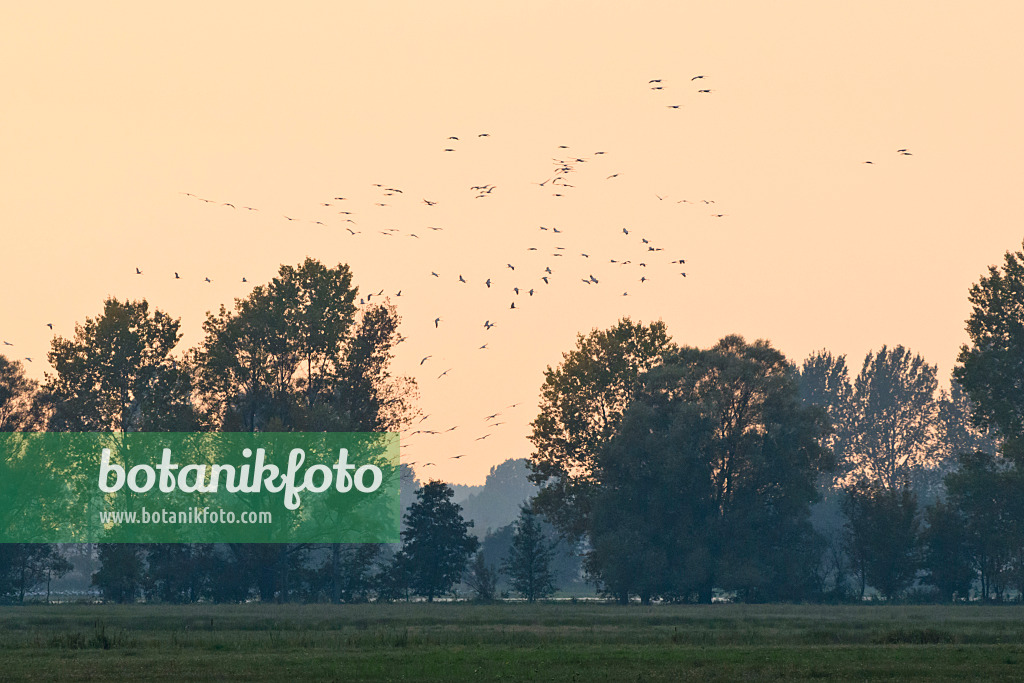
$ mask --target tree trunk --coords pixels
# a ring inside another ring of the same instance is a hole
[[[341,544],[335,542],[332,546],[331,573],[332,578],[331,587],[331,594],[330,598],[332,603],[337,604],[341,602],[340,570],[341,550]]]

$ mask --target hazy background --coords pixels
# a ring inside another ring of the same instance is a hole
[[[385,289],[405,321],[396,369],[419,379],[424,429],[456,431],[404,438],[402,459],[438,464],[417,474],[479,485],[493,464],[530,454],[526,439],[546,367],[574,345],[576,333],[609,326],[624,314],[646,322],[662,317],[678,343],[706,346],[728,333],[768,339],[795,361],[818,347],[850,355],[855,372],[868,349],[905,344],[948,374],[964,336],[968,287],[1008,249],[1020,248],[1024,172],[1022,6],[1017,3],[720,3],[562,3],[181,2],[161,8],[136,2],[16,4],[0,7],[0,59],[3,63],[0,139],[0,292],[0,353],[20,359],[41,380],[52,334],[72,335],[75,322],[99,313],[104,297],[144,298],[183,321],[183,349],[200,340],[204,315],[306,257],[351,264],[361,296]],[[551,189],[557,159],[583,159],[565,179],[573,188]],[[497,186],[483,199],[470,186]]]

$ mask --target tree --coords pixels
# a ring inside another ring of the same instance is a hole
[[[967,393],[955,378],[951,380],[949,393],[943,392],[940,400],[939,413],[940,445],[944,450],[943,457],[945,461],[955,462],[961,454],[983,452],[995,454],[1000,451],[998,436],[988,429],[981,429],[974,424],[972,417],[976,410]]]
[[[815,538],[808,521],[809,504],[816,499],[816,479],[833,466],[830,453],[819,445],[826,426],[821,411],[801,405],[795,368],[764,340],[748,345],[740,336],[728,336],[708,351],[686,347],[666,357],[664,365],[647,373],[617,432],[595,462],[599,485],[589,529],[593,549],[587,561],[591,569],[622,601],[632,592],[645,600],[658,595],[680,600],[694,594],[701,602],[711,602],[714,587],[738,591],[743,600],[793,599],[806,593],[808,544]]]
[[[927,364],[920,355],[912,355],[908,349],[898,345],[892,349],[884,346],[878,352],[867,354],[861,371],[854,382],[853,401],[853,417],[854,433],[851,454],[856,478],[866,478],[886,488],[897,489],[916,469],[930,469],[937,465],[938,446],[936,441],[938,411],[936,366]]]
[[[611,328],[578,336],[576,349],[564,354],[562,363],[556,368],[547,367],[541,393],[540,413],[533,423],[530,439],[535,449],[530,461],[531,481],[543,487],[533,503],[567,538],[578,539],[585,531],[594,487],[599,483],[594,470],[594,458],[615,432],[643,372],[661,363],[663,355],[674,348],[661,321],[645,326],[624,318]]]
[[[383,547],[379,544],[330,544],[330,558],[322,568],[327,571],[331,602],[336,603],[367,602],[374,587],[375,571]]]
[[[51,579],[62,577],[72,569],[72,565],[60,552],[58,546],[51,544],[17,543],[0,543],[0,599],[23,603],[27,593],[44,584],[48,584]]]
[[[73,340],[55,336],[48,358],[56,374],[47,374],[44,390],[45,399],[52,410],[48,428],[52,431],[88,432],[93,431],[190,431],[198,425],[192,401],[192,381],[189,368],[171,355],[180,338],[179,321],[158,310],[151,314],[146,300],[122,302],[112,298],[106,300],[101,314],[77,326]]]
[[[310,257],[297,267],[283,265],[269,284],[256,286],[247,297],[236,300],[234,310],[223,308],[207,317],[204,341],[194,356],[200,392],[212,426],[223,431],[398,431],[414,417],[415,380],[390,375],[390,364],[396,346],[402,341],[396,309],[388,303],[366,307],[358,316],[353,302],[357,293],[349,267],[343,263],[331,268]],[[275,595],[287,601],[289,577],[305,547],[282,545],[233,549],[266,601]]]
[[[530,603],[553,594],[555,589],[550,565],[554,557],[554,545],[547,540],[537,515],[528,505],[521,505],[520,514],[514,525],[514,532],[511,549],[501,569],[509,578],[512,589],[519,593]]]
[[[852,403],[853,391],[845,355],[835,356],[825,350],[814,352],[805,359],[799,371],[799,389],[801,399],[805,405],[817,406],[825,411],[831,427],[822,444],[833,452],[836,464],[833,474],[840,481],[848,475],[852,465],[849,461],[849,451],[854,432]]]
[[[183,544],[163,543],[161,544],[148,544],[146,548],[146,570],[143,582],[147,600],[168,603],[188,603],[195,602],[210,595],[212,587],[211,575],[215,562],[213,544]]]
[[[144,546],[137,544],[100,544],[98,546],[98,554],[101,567],[92,577],[92,584],[99,587],[105,599],[119,603],[133,603],[143,590],[145,565],[143,559]]]
[[[469,558],[478,550],[479,541],[467,532],[473,523],[463,521],[460,506],[452,502],[453,490],[442,481],[431,481],[416,492],[417,501],[413,503],[404,517],[406,527],[401,534],[403,544],[400,554],[408,567],[409,585],[413,592],[426,598],[431,603],[435,597],[449,593],[462,576]]]
[[[344,263],[330,269],[310,257],[298,267],[283,265],[269,284],[256,286],[248,297],[237,299],[233,312],[222,306],[218,314],[209,314],[204,325],[205,339],[196,355],[201,391],[215,424],[223,431],[284,431],[299,428],[324,405],[331,402],[355,311],[353,302],[357,290],[351,286],[351,273]]]
[[[479,550],[475,555],[466,580],[467,584],[473,592],[475,600],[479,602],[490,602],[494,600],[496,594],[498,574],[492,565],[487,564],[483,552]]]
[[[1024,486],[1019,472],[1007,459],[983,452],[961,454],[959,461],[959,468],[945,477],[949,505],[957,511],[962,519],[966,548],[980,582],[980,597],[984,600],[1001,599],[1014,575],[1018,577],[1018,584],[1024,585],[1020,580],[1022,547],[1022,521],[1024,517],[1019,492]]]
[[[37,390],[37,384],[25,375],[23,364],[19,361],[11,361],[0,354],[0,432],[31,431],[38,427],[41,420],[36,409],[35,395]]]
[[[338,416],[338,420],[348,431],[399,431],[409,425],[418,413],[414,405],[417,396],[416,381],[410,377],[393,377],[389,368],[395,349],[404,339],[398,332],[400,319],[394,306],[387,302],[363,307],[353,333],[344,346],[344,353],[337,377],[332,387],[333,409]]]
[[[959,510],[951,504],[940,501],[926,509],[925,516],[927,527],[922,533],[922,541],[924,545],[924,565],[931,583],[935,585],[943,599],[948,602],[957,597],[967,600],[971,585],[976,575],[970,551],[965,520]]]
[[[971,287],[969,294],[972,311],[966,325],[971,345],[962,345],[958,358],[958,365],[952,373],[966,392],[974,406],[974,418],[978,426],[995,431],[1004,441],[1004,453],[1017,460],[1024,452],[1024,308],[1024,252],[1006,251],[1002,268],[990,266],[987,274]]]
[[[879,482],[862,479],[848,487],[844,506],[848,521],[847,550],[861,578],[861,596],[863,597],[866,586],[871,585],[888,600],[896,599],[912,582],[920,563],[918,539],[919,522],[917,500],[907,483],[897,487],[886,486]]]

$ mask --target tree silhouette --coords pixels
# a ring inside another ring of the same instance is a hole
[[[199,424],[192,402],[192,382],[189,368],[171,355],[180,338],[179,321],[158,310],[151,314],[146,300],[122,302],[112,298],[105,300],[102,314],[76,326],[74,339],[54,338],[48,358],[56,373],[47,375],[42,394],[51,411],[48,428],[53,431],[89,432],[94,431],[192,431]]]
[[[664,354],[674,348],[661,321],[645,326],[624,318],[611,328],[578,336],[576,349],[564,354],[562,363],[556,368],[547,367],[541,393],[540,413],[533,423],[530,439],[535,449],[530,461],[531,481],[542,486],[535,500],[535,507],[569,538],[579,539],[585,531],[594,487],[599,483],[594,470],[594,458],[615,432],[638,384],[641,373],[659,364]]]
[[[826,426],[821,411],[801,405],[795,368],[764,340],[748,345],[740,336],[728,336],[708,351],[688,347],[666,357],[665,364],[648,372],[615,437],[596,461],[600,486],[595,499],[589,534],[593,548],[587,565],[621,601],[634,592],[645,601],[657,595],[683,600],[694,594],[703,602],[711,602],[713,588],[738,591],[743,599],[758,600],[800,597],[807,589],[809,557],[815,536],[808,523],[809,506],[817,497],[816,479],[832,466],[831,455],[818,444]]]
[[[916,469],[936,467],[940,449],[937,442],[938,428],[937,368],[902,346],[891,348],[884,346],[878,352],[867,354],[863,366],[854,383],[853,398],[853,438],[851,448],[851,458],[856,477],[868,479],[890,489],[898,489]]]
[[[503,572],[508,576],[511,587],[529,602],[552,595],[555,590],[551,568],[551,563],[554,557],[554,545],[548,541],[536,513],[527,505],[521,505],[519,518],[514,522],[514,531],[511,548],[502,568]]]
[[[463,521],[460,506],[452,502],[453,490],[444,483],[439,481],[431,481],[416,492],[417,500],[410,507],[404,518],[406,527],[401,534],[403,542],[399,562],[407,567],[409,585],[412,591],[432,602],[435,597],[449,593],[462,576],[469,558],[478,550],[479,541],[467,532],[473,523]]]
[[[11,361],[0,354],[0,432],[31,431],[38,427],[42,421],[37,409],[36,397],[37,383],[25,375],[24,367],[20,361]]]
[[[953,374],[974,404],[974,418],[980,427],[993,430],[1004,439],[1004,453],[1018,460],[1024,453],[1024,385],[1020,382],[1024,374],[1024,251],[1012,252],[1006,251],[1002,268],[991,266],[987,274],[972,286],[968,295],[973,308],[966,325],[971,345],[962,345]]]

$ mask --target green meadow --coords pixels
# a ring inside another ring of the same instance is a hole
[[[272,680],[398,681],[530,681],[821,680],[1020,680],[1024,675],[1024,606],[674,606],[618,606],[598,604],[416,604],[370,605],[199,605],[177,606],[38,605],[0,608],[0,680],[188,680],[231,681]]]

